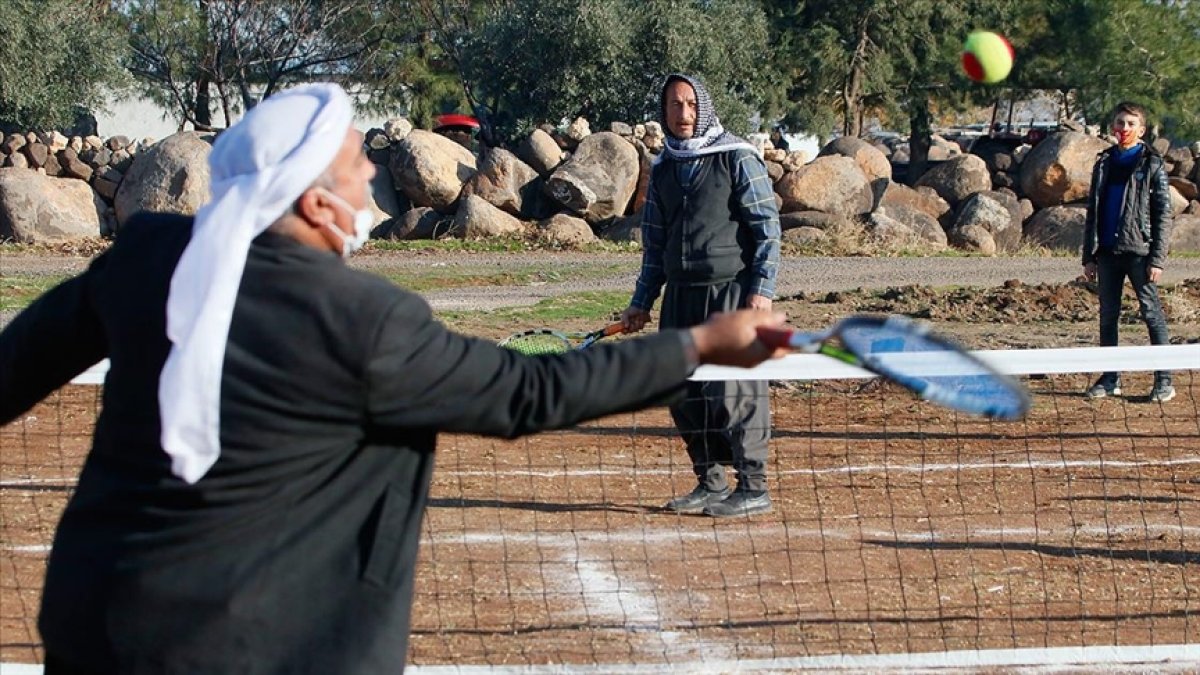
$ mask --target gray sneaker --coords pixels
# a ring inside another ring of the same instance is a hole
[[[1175,388],[1170,383],[1161,381],[1156,381],[1150,393],[1148,400],[1151,402],[1166,402],[1172,400],[1176,394]]]
[[[770,497],[765,491],[755,493],[742,490],[736,490],[722,501],[704,508],[702,514],[713,517],[723,517],[746,516],[769,512],[772,508]]]
[[[1090,388],[1085,391],[1084,396],[1090,399],[1097,399],[1109,396],[1117,396],[1121,395],[1122,391],[1119,380],[1106,380],[1103,377],[1094,383]]]
[[[719,491],[710,491],[702,485],[698,485],[689,493],[672,499],[665,504],[664,509],[681,513],[694,513],[702,510],[709,506],[720,502],[730,495],[731,491],[728,487]]]

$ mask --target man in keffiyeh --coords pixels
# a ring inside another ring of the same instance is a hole
[[[511,437],[674,400],[698,362],[751,366],[768,356],[754,328],[783,320],[766,312],[728,313],[702,326],[554,357],[531,358],[444,329],[420,297],[343,262],[363,242],[371,225],[368,185],[375,169],[365,157],[349,99],[335,84],[301,86],[272,96],[219,136],[210,155],[213,197],[195,217],[146,213],[134,217],[86,272],[41,296],[0,333],[0,424],[7,423],[102,358],[111,360],[93,444],[55,535],[45,580],[39,626],[45,644],[46,673],[400,673],[404,667],[418,542],[439,430]]]
[[[661,111],[667,142],[652,170],[642,221],[643,263],[630,306],[621,315],[627,330],[638,331],[650,320],[651,307],[662,292],[661,328],[697,326],[713,313],[742,308],[771,309],[779,255],[780,223],[772,185],[763,161],[752,145],[721,128],[709,93],[698,79],[680,73],[668,76],[662,90]],[[772,509],[766,482],[766,461],[770,427],[767,383],[762,381],[689,382],[687,398],[670,409],[685,443],[698,483],[691,492],[667,501],[667,510],[721,517],[759,514]],[[731,465],[737,474],[736,490],[729,487],[726,467]]]

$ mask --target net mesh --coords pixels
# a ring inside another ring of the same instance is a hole
[[[409,662],[418,665],[549,664],[689,669],[801,666],[823,656],[922,654],[1034,648],[1184,645],[1197,642],[1200,620],[1200,389],[1194,369],[1175,372],[1176,399],[1165,404],[1148,402],[1153,367],[1123,373],[1124,396],[1090,401],[1081,395],[1095,377],[1091,370],[1022,375],[1033,394],[1033,409],[1021,422],[1002,422],[952,413],[878,380],[789,378],[771,382],[772,433],[767,477],[774,510],[751,518],[715,519],[666,513],[661,504],[695,486],[692,470],[666,410],[614,416],[563,431],[508,442],[463,435],[443,436],[420,548]],[[57,519],[85,454],[99,401],[98,386],[68,386],[0,432],[0,626],[0,662],[37,662],[43,657],[35,623],[45,559]]]

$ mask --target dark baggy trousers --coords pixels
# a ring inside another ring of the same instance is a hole
[[[766,465],[770,427],[768,388],[766,381],[714,381],[710,382],[688,382],[686,399],[670,408],[673,419],[685,442],[699,483],[710,490],[722,490],[727,487],[726,466],[731,466],[737,471],[738,488],[755,491],[766,490]],[[689,327],[703,323],[710,314],[742,308],[745,301],[745,285],[736,280],[727,283],[701,286],[688,286],[669,283],[665,287],[661,311],[661,325],[663,329]]]
[[[1121,302],[1125,277],[1129,279],[1137,298],[1141,315],[1148,329],[1151,345],[1169,344],[1169,338],[1165,315],[1161,305],[1157,285],[1148,279],[1148,257],[1127,253],[1109,253],[1102,251],[1097,255],[1097,277],[1099,304],[1099,326],[1101,346],[1116,346],[1118,342],[1118,327],[1121,309]],[[1169,384],[1172,378],[1170,371],[1157,371],[1155,377]],[[1104,379],[1115,381],[1117,377],[1116,371],[1103,374]]]

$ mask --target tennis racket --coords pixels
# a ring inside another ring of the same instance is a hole
[[[758,327],[758,336],[763,343],[772,348],[787,348],[808,353],[819,353],[871,371],[914,392],[925,400],[963,412],[1005,420],[1020,419],[1028,411],[1031,401],[1028,393],[1016,380],[999,372],[946,338],[932,333],[927,325],[902,316],[862,316],[845,318],[825,331],[811,333],[782,328]]]
[[[590,333],[565,333],[549,329],[539,329],[526,331],[509,336],[500,342],[499,346],[527,355],[560,354],[576,349],[585,349],[601,339],[624,332],[622,323],[616,322]]]

